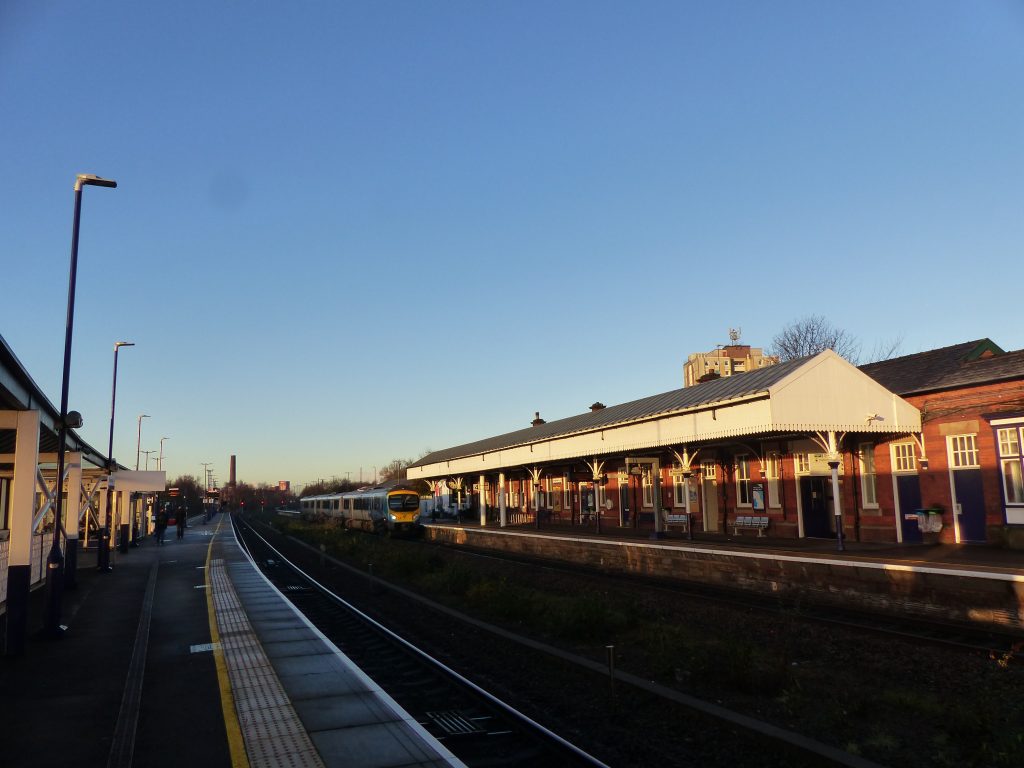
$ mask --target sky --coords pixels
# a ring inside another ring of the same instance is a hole
[[[903,355],[988,336],[1006,350],[1024,348],[1020,287],[1024,273],[1024,2],[1016,0],[797,1],[440,1],[173,2],[2,0],[0,21],[0,332],[53,404],[60,399],[75,174],[90,173],[118,181],[117,189],[87,187],[83,194],[69,404],[85,418],[81,437],[105,453],[109,426],[114,341],[133,341],[119,355],[114,456],[133,467],[137,449],[163,452],[168,476],[202,475],[205,461],[222,484],[234,454],[242,482],[304,484],[331,477],[368,478],[389,462],[527,427],[537,411],[548,421],[678,388],[687,355],[727,343],[729,328],[742,329],[741,343],[765,347],[786,324],[815,313],[861,340],[865,351],[900,338]]]

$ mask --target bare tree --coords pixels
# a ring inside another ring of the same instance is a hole
[[[836,328],[822,315],[810,315],[792,322],[773,338],[770,353],[778,356],[781,362],[814,355],[826,349],[831,349],[854,365],[859,365],[862,346],[860,340],[845,330]],[[886,360],[899,354],[903,341],[902,335],[890,340],[877,342],[874,346],[867,362]]]
[[[899,356],[902,350],[903,340],[902,334],[891,339],[877,342],[873,347],[871,352],[867,359],[863,361],[864,364],[886,360]]]
[[[860,354],[861,345],[858,339],[844,330],[834,327],[827,319],[820,315],[808,315],[785,326],[772,340],[771,353],[778,356],[781,362],[814,355],[829,348],[856,365]]]
[[[406,479],[408,466],[413,463],[413,459],[393,459],[390,463],[381,469],[379,474],[381,483],[393,480],[402,480]]]

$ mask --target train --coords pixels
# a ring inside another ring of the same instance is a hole
[[[322,520],[339,519],[345,527],[363,530],[380,534],[415,533],[420,530],[420,495],[407,481],[392,481],[372,487],[346,492],[310,496],[301,499],[300,516],[307,520]]]

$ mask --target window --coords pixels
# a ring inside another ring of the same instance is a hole
[[[768,452],[766,459],[766,471],[768,498],[768,503],[769,507],[776,508],[781,506],[780,487],[780,482],[781,460],[778,452]]]
[[[893,471],[899,473],[916,472],[916,460],[914,447],[914,443],[898,443],[892,445]]]
[[[0,478],[0,530],[5,530],[9,528],[8,517],[9,519],[9,498],[10,480],[7,478]]]
[[[794,455],[794,471],[796,475],[804,475],[809,474],[809,461],[807,453],[798,453]]]
[[[566,476],[564,481],[562,495],[563,493],[563,508],[567,510],[571,509],[570,484],[568,476]]]
[[[1002,460],[1002,469],[1004,488],[1007,504],[1024,504],[1024,479],[1022,479],[1022,474],[1021,463],[1019,459]]]
[[[681,464],[675,463],[672,471],[673,487],[673,506],[678,507],[685,507],[685,485],[683,475],[683,470]]]
[[[641,479],[643,502],[643,507],[648,508],[653,507],[654,503],[653,498],[653,489],[650,472],[645,470],[641,475]]]
[[[874,455],[874,445],[870,443],[862,443],[859,447],[859,455],[863,508],[878,508],[876,485],[876,475]]]
[[[997,431],[997,435],[1004,494],[1007,505],[1024,505],[1024,472],[1022,472],[1021,433],[1022,427],[1001,428]]]
[[[998,429],[999,454],[1004,457],[1020,455],[1020,440],[1019,435],[1020,427]]]
[[[736,484],[737,500],[737,506],[751,506],[751,498],[749,458],[745,455],[738,455],[735,461]]]
[[[953,435],[948,438],[951,464],[952,468],[971,468],[978,467],[978,453],[975,435]]]
[[[396,493],[388,497],[387,502],[388,509],[392,511],[409,511],[417,509],[419,505],[418,497],[412,493]]]

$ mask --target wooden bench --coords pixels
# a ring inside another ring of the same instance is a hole
[[[740,531],[745,530],[756,530],[758,537],[762,537],[769,524],[769,518],[766,516],[737,516],[734,520],[732,524],[734,531],[734,535],[740,535]]]

